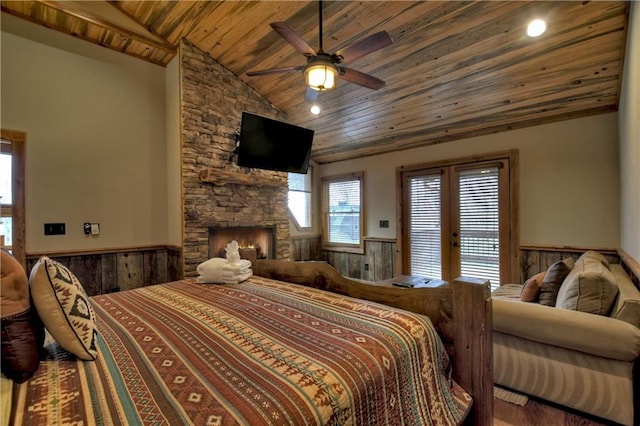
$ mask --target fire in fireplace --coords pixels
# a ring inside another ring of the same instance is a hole
[[[271,259],[275,258],[275,226],[243,226],[239,227],[209,227],[209,257],[225,257],[225,248],[227,244],[234,240],[238,242],[240,255],[241,258],[250,260],[261,259]]]

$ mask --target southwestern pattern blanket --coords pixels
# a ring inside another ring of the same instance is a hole
[[[54,343],[48,346],[51,359],[43,362],[32,380],[15,387],[14,424],[33,425],[75,424],[96,425],[173,425],[184,424],[207,425],[419,425],[460,423],[470,405],[470,397],[450,377],[449,359],[428,317],[311,288],[254,276],[244,283],[227,285],[208,285],[186,280],[93,297],[92,301],[98,320],[98,360],[80,361],[69,356]]]

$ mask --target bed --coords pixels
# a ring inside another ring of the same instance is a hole
[[[376,287],[345,279],[324,263],[258,260],[253,265],[254,277],[241,283],[228,285],[197,284],[193,278],[90,298],[98,330],[92,343],[97,354],[95,361],[84,361],[64,350],[51,338],[46,346],[47,359],[41,362],[33,377],[13,387],[11,424],[29,425],[60,424],[107,425],[161,424],[234,425],[460,424],[464,422],[491,424],[492,392],[490,345],[490,302],[487,283],[471,279],[458,279],[452,286],[439,289],[401,289]]]

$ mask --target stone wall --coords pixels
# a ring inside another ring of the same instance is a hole
[[[289,223],[286,204],[288,187],[286,173],[249,169],[237,166],[233,151],[235,147],[235,136],[239,133],[242,111],[286,121],[284,114],[207,54],[183,40],[181,46],[182,184],[183,191],[184,237],[183,249],[185,276],[196,276],[196,265],[208,259],[208,227],[263,226],[276,226],[276,259],[289,259]],[[202,182],[201,176],[215,177],[217,173],[250,175],[255,184],[223,183]],[[263,186],[260,182],[271,182],[270,186]]]

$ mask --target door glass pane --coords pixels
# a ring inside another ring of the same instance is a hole
[[[499,201],[498,184],[499,180],[498,167],[464,171],[459,173],[458,178],[459,197],[460,243],[461,275],[489,279],[492,285],[500,284],[499,241]]]
[[[410,274],[419,275],[437,279],[442,278],[441,227],[441,175],[432,176],[417,176],[408,178],[408,196],[409,208],[408,221],[410,257]]]

